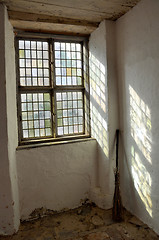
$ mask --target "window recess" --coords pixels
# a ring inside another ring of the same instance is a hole
[[[43,38],[17,37],[16,40],[17,76],[17,92],[18,114],[19,138],[19,144],[27,144],[35,142],[56,141],[60,139],[90,136],[89,97],[88,57],[87,41],[71,39]]]

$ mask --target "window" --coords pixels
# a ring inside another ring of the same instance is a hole
[[[41,39],[18,37],[16,39],[17,57],[18,101],[19,138],[19,143],[27,143],[41,141],[50,141],[73,137],[89,136],[89,92],[88,69],[88,53],[85,42],[86,41],[73,39],[72,40],[52,38]]]

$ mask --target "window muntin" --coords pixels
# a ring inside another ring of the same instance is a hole
[[[21,111],[22,117],[21,116],[22,129],[22,134],[23,138],[33,138],[53,136],[52,135],[51,113],[51,102],[50,95],[51,94],[47,93],[37,92],[39,93],[21,93]]]
[[[45,40],[20,38],[17,40],[18,44],[18,70],[19,80],[18,93],[19,124],[20,142],[37,139],[52,138],[85,134],[85,118],[86,114],[84,108],[86,100],[83,75],[83,46],[82,42],[70,41],[62,41],[50,39]]]
[[[56,106],[57,112],[56,116],[57,128],[57,134],[58,136],[62,135],[75,134],[83,134],[84,129],[83,128],[83,95],[81,91],[66,91],[62,92],[57,92],[56,95]]]
[[[54,46],[55,60],[55,69],[56,81],[56,85],[61,86],[71,86],[82,85],[82,57],[81,44],[77,43],[71,43],[59,42],[55,42]]]
[[[19,65],[20,85],[23,86],[49,86],[50,84],[50,79],[49,81],[50,76],[49,69],[49,43],[46,41],[23,40],[22,40],[19,40]]]

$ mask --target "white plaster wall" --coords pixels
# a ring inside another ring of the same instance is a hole
[[[120,124],[124,146],[123,156],[121,164],[121,186],[123,202],[125,207],[159,233],[159,190],[158,186],[159,180],[159,161],[158,157],[159,141],[158,143],[159,135],[159,49],[159,0],[141,0],[141,2],[124,16],[117,21],[117,36],[118,70],[120,101]]]
[[[118,120],[117,115],[116,69],[115,62],[115,23],[107,21],[103,21],[95,32],[91,36],[89,46],[90,54],[91,110],[91,119],[92,137],[97,139],[78,143],[61,144],[30,149],[25,149],[17,151],[17,157],[18,177],[20,201],[20,213],[21,219],[27,219],[31,213],[37,208],[43,207],[49,209],[60,211],[64,209],[77,207],[87,198],[94,202],[99,206],[106,209],[112,207],[112,201],[114,190],[114,175],[113,170],[114,162],[114,138]],[[112,108],[108,111],[109,105]],[[110,136],[107,134],[110,132]]]
[[[15,61],[13,54],[13,42],[11,46],[8,42],[13,40],[12,37],[9,41],[8,37],[10,37],[11,28],[8,28],[8,20],[6,8],[1,3],[0,6],[0,63],[1,61],[0,68],[0,112],[1,110],[0,119],[0,164],[0,234],[13,234],[18,228],[19,223],[18,210],[18,204],[17,187],[12,187],[17,184],[15,177],[16,170],[13,166],[15,165],[15,149],[11,148],[12,144],[11,143],[10,148],[8,145],[10,141],[9,138],[10,137],[9,132],[9,128],[15,127],[12,121],[12,117],[10,114],[11,120],[8,115],[9,109],[14,108],[14,102],[10,101],[7,94],[6,86],[9,86],[9,88],[12,88],[12,82],[10,87],[9,81],[15,81],[14,68],[14,64],[11,63]],[[5,66],[9,63],[8,67]],[[11,74],[8,73],[11,72]]]
[[[92,136],[97,139],[98,147],[98,156],[96,164],[96,189],[92,189],[92,193],[91,197],[93,201],[95,201],[97,205],[103,208],[112,208],[112,201],[114,190],[114,175],[113,171],[114,161],[114,153],[115,147],[114,143],[115,131],[118,125],[117,102],[117,84],[116,73],[115,38],[115,23],[110,21],[103,21],[99,26],[91,35],[89,43],[89,52],[90,58],[89,62],[90,80],[90,91],[91,113],[91,128]]]
[[[13,198],[14,220],[14,226],[17,231],[19,227],[19,203],[18,182],[17,176],[16,155],[16,148],[18,144],[18,137],[17,120],[17,116],[16,89],[16,73],[15,60],[15,56],[14,37],[13,28],[11,24],[8,19],[8,16],[7,9],[5,9],[5,49],[6,75],[6,79],[7,109],[7,115],[8,137],[8,149],[9,165],[9,169],[11,181],[11,186]]]
[[[109,142],[109,166],[108,170],[109,184],[105,182],[105,186],[104,184],[104,189],[108,186],[110,198],[110,203],[112,208],[112,198],[114,194],[114,177],[115,161],[116,155],[115,157],[116,147],[116,131],[119,127],[119,116],[118,112],[119,108],[118,103],[117,79],[116,55],[116,23],[112,21],[106,21],[106,42],[107,68],[107,72],[108,92],[108,122]],[[103,176],[103,180],[105,181],[105,179]],[[102,174],[104,175],[104,171]]]
[[[95,140],[90,140],[90,141],[62,144],[29,149],[25,149],[17,151],[18,180],[19,184],[20,206],[20,211],[21,219],[27,219],[33,210],[43,207],[48,209],[60,211],[66,209],[74,208],[80,206],[85,199],[89,197],[90,189],[94,184],[94,173],[97,149]]]

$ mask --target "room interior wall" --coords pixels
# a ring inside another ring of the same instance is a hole
[[[83,142],[60,144],[29,149],[25,149],[17,151],[18,183],[19,181],[20,209],[20,213],[21,219],[27,219],[34,210],[40,208],[44,208],[56,211],[61,211],[74,208],[79,206],[89,198],[90,187],[94,185],[94,176],[96,156],[96,141],[92,139]]]
[[[97,138],[89,141],[76,143],[62,144],[55,145],[39,148],[17,150],[18,181],[19,183],[20,207],[20,214],[22,219],[27,219],[31,213],[35,209],[43,207],[49,209],[59,211],[80,206],[85,199],[89,199],[101,207],[108,209],[112,207],[112,201],[114,189],[114,175],[113,171],[114,161],[114,151],[113,147],[114,142],[115,126],[118,120],[114,116],[114,121],[111,120],[116,111],[115,98],[116,100],[116,77],[113,71],[115,67],[115,53],[112,58],[110,53],[114,52],[115,40],[114,34],[115,30],[115,24],[103,21],[96,31],[92,35],[89,42],[90,58],[97,74],[96,78],[90,80],[90,86],[92,92],[95,80],[101,92],[97,92],[98,99],[94,99],[91,91],[91,118],[92,137]],[[108,104],[111,105],[115,106],[108,117]],[[108,96],[107,84],[111,83],[109,101]],[[99,111],[99,101],[101,101],[101,107]],[[106,52],[107,47],[111,50]],[[110,130],[112,135],[108,136]],[[109,120],[113,124],[109,123],[109,128],[108,125]],[[96,87],[95,91],[99,91]],[[109,76],[109,81],[106,80]]]
[[[159,216],[159,190],[158,186],[159,178],[158,144],[159,130],[159,114],[158,110],[159,84],[159,46],[158,42],[159,36],[159,29],[158,25],[159,19],[159,0],[141,0],[138,5],[117,21],[117,51],[118,73],[118,83],[120,106],[120,124],[122,144],[121,169],[121,186],[123,203],[126,208],[159,233],[159,224],[158,220]]]
[[[5,9],[5,52],[6,74],[6,84],[7,116],[8,140],[8,151],[9,165],[9,169],[11,181],[11,187],[13,199],[14,219],[14,227],[16,231],[19,227],[19,200],[18,179],[17,175],[16,154],[16,149],[18,142],[17,116],[16,87],[16,75],[15,56],[14,37],[13,28],[9,20],[8,19],[8,13],[6,7]]]
[[[97,149],[96,174],[96,188],[91,190],[91,197],[94,202],[99,206],[107,209],[112,207],[114,188],[114,172],[113,172],[115,165],[115,132],[118,127],[118,121],[117,86],[116,66],[115,35],[115,22],[109,21],[103,21],[95,31],[91,35],[89,41],[89,56],[90,86],[90,94],[91,116],[91,132],[92,136],[96,139],[98,148]]]
[[[2,103],[0,107],[1,111],[0,124],[0,137],[4,140],[0,142],[0,185],[2,189],[0,199],[0,234],[10,234],[17,230],[19,223],[19,218],[27,219],[33,210],[42,207],[58,211],[79,206],[88,198],[104,209],[112,207],[112,201],[114,189],[114,176],[113,169],[115,165],[115,131],[119,126],[118,100],[120,104],[120,125],[122,145],[122,152],[120,159],[122,200],[125,207],[159,233],[158,217],[159,217],[158,204],[159,192],[157,187],[158,183],[158,138],[159,134],[158,125],[159,120],[158,105],[159,88],[158,84],[159,68],[159,50],[158,39],[159,35],[158,20],[158,14],[159,4],[158,0],[142,0],[137,6],[116,22],[104,21],[100,24],[99,28],[92,33],[89,44],[90,52],[91,114],[92,137],[97,138],[89,141],[55,145],[15,151],[17,144],[15,73],[13,37],[13,30],[8,21],[6,9],[1,3],[0,8],[0,53],[1,63],[0,68],[1,78],[0,99]],[[118,94],[117,91],[116,58],[118,71]],[[117,44],[117,56],[116,47],[115,40]],[[20,198],[20,207],[18,206]]]
[[[113,35],[108,36],[106,31],[115,28],[104,21],[98,30],[93,34],[95,37],[95,48],[97,47],[95,54],[100,56],[100,60],[94,61],[95,67],[98,63],[98,80],[103,81],[104,91],[99,97],[102,97],[101,106],[101,111],[98,115],[97,120],[97,126],[99,126],[99,130],[97,138],[98,146],[95,140],[84,143],[78,143],[45,147],[43,148],[25,149],[16,152],[16,158],[18,170],[18,178],[20,202],[20,217],[24,219],[28,218],[30,213],[36,209],[41,207],[58,210],[79,206],[81,202],[88,198],[103,207],[108,208],[112,206],[113,189],[110,184],[114,186],[112,162],[109,158],[111,156],[112,139],[108,135],[108,123],[111,113],[108,118],[108,105],[112,101],[108,100],[107,77],[111,78],[112,70],[107,69],[107,62],[108,52],[106,53],[107,44],[112,41],[111,47],[113,47],[114,39]],[[6,85],[6,92],[7,106],[5,106],[7,111],[6,116],[8,136],[7,142],[8,148],[7,156],[10,160],[8,168],[9,179],[11,186],[11,193],[15,199],[12,203],[16,212],[15,218],[18,218],[18,193],[16,185],[16,176],[15,149],[17,145],[16,104],[16,99],[14,49],[13,31],[8,21],[7,14],[5,11],[5,31],[4,33],[6,46],[4,54],[7,62],[5,75]],[[97,43],[100,38],[103,40],[102,47],[104,47],[104,52],[100,45]],[[91,103],[94,108],[99,106],[94,106],[95,102]],[[96,36],[100,31],[98,40]],[[90,46],[93,38],[92,35]]]
[[[7,234],[12,234],[18,230],[19,224],[19,208],[18,187],[17,182],[16,161],[15,154],[17,142],[16,139],[17,134],[16,131],[16,118],[14,118],[16,111],[14,107],[16,102],[16,92],[11,92],[16,89],[15,66],[14,44],[13,29],[8,21],[8,17],[6,7],[2,4],[0,4],[0,63],[0,79],[1,83],[0,92],[0,108],[1,112],[0,121],[0,160],[0,234],[6,235]]]

